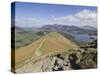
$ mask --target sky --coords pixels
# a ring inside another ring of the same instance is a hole
[[[15,24],[16,26],[25,27],[36,27],[45,25],[50,24],[52,25],[55,24],[69,25],[72,26],[72,25],[77,26],[85,26],[89,25],[90,26],[97,27],[97,7],[91,6],[83,6],[69,5],[49,4],[34,3],[20,2],[16,2],[15,4]],[[14,11],[12,11],[12,15],[14,12]]]

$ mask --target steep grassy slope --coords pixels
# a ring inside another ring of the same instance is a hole
[[[60,34],[56,32],[51,32],[45,35],[45,36],[34,42],[29,45],[19,48],[15,50],[15,57],[16,63],[15,61],[16,65],[17,65],[23,62],[25,62],[25,60],[30,59],[28,58],[34,57],[34,59],[40,57],[51,53],[62,52],[66,50],[78,48],[78,47],[75,43],[68,39],[64,37]]]
[[[46,38],[41,48],[40,49],[41,51],[42,49],[44,53],[48,53],[53,52],[67,50],[65,49],[77,48],[78,47],[75,43],[68,39],[64,37],[60,34],[56,32],[52,32],[45,36],[45,38]]]
[[[16,32],[15,35],[16,39],[15,37],[16,43],[15,47],[16,45],[16,48],[18,48],[31,44],[32,42],[37,40],[44,36],[43,32]]]

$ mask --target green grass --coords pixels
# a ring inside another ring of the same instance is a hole
[[[24,32],[22,33],[16,32],[15,36],[16,38],[15,37],[16,44],[16,48],[18,48],[29,44],[37,40],[43,36],[45,34],[41,33],[40,35],[40,32]]]

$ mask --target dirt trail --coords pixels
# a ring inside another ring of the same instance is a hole
[[[34,66],[35,67],[39,67],[41,66],[42,62],[40,62],[36,65],[38,66],[34,65],[33,66],[33,62],[35,62],[35,61],[44,57],[48,55],[50,55],[62,52],[68,48],[68,49],[71,48],[78,48],[78,46],[74,43],[72,42],[68,39],[67,39],[58,33],[56,32],[52,32],[48,34],[47,34],[43,37],[35,42],[32,43],[32,44],[19,49],[20,50],[16,50],[19,52],[15,54],[17,55],[16,58],[20,53],[19,59],[17,60],[24,59],[24,57],[26,57],[28,58],[24,60],[26,61],[24,61],[20,64],[23,64],[23,66],[19,68],[16,68],[16,72],[22,72],[29,67],[29,70],[32,70]],[[25,54],[21,54],[25,51],[28,51],[24,53],[27,53]],[[38,70],[37,70],[38,72],[40,71]],[[29,56],[31,57],[28,57]],[[40,66],[39,65],[40,63]]]
[[[40,44],[39,47],[38,46],[35,52],[35,55],[38,56],[42,55],[40,54],[42,53],[40,48],[41,48],[44,43],[46,39],[46,37],[45,37]],[[46,34],[46,36],[47,36],[47,35]]]

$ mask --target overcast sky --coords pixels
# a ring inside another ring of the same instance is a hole
[[[66,5],[62,5],[46,4],[30,3],[21,2],[17,2],[15,8],[16,6],[15,11],[15,24],[16,26],[25,27],[32,27],[41,26],[47,24],[61,24],[68,25],[83,26],[89,25],[90,26],[96,27],[97,25],[97,9],[96,7],[88,6],[82,6]]]

